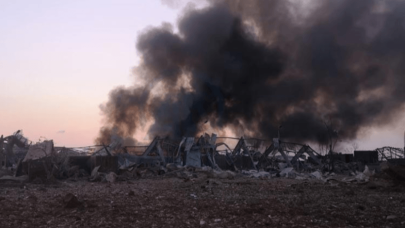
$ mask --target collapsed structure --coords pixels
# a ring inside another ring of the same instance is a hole
[[[164,174],[179,167],[184,167],[222,171],[230,171],[235,173],[258,172],[264,172],[271,176],[279,176],[287,172],[306,173],[317,171],[321,173],[337,173],[350,175],[370,168],[380,172],[380,165],[382,171],[386,172],[397,178],[405,180],[405,174],[401,168],[405,163],[404,150],[400,148],[387,147],[379,148],[373,151],[356,151],[352,154],[341,154],[330,151],[327,155],[321,155],[308,145],[283,141],[278,138],[270,140],[251,138],[243,138],[219,137],[215,134],[210,135],[205,134],[198,138],[192,137],[183,137],[179,142],[166,138],[155,137],[148,146],[123,146],[117,142],[113,142],[109,145],[96,146],[89,148],[66,148],[54,147],[53,140],[48,140],[34,144],[27,145],[28,140],[24,137],[18,132],[11,136],[5,137],[1,143],[1,159],[5,162],[2,167],[12,169],[16,176],[28,175],[28,180],[56,178],[61,179],[75,177],[89,177],[93,181],[98,180],[102,177],[107,178],[108,173],[122,174],[130,171],[142,169],[151,171],[157,175]],[[21,150],[10,151],[10,145],[18,144],[18,148],[25,148],[26,152],[21,154]]]
[[[18,161],[19,159],[24,158],[25,153],[28,148],[32,142],[31,142],[26,138],[23,135],[21,130],[19,130],[9,136],[3,137],[3,135],[0,136],[0,162],[1,166],[9,167],[10,166]]]

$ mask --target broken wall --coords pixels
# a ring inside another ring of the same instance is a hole
[[[53,140],[46,140],[46,141],[39,143],[30,146],[28,151],[23,161],[24,162],[28,161],[29,160],[35,160],[44,157],[52,155],[54,152],[54,145]]]

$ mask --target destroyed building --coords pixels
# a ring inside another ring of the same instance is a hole
[[[90,153],[82,148],[55,148],[52,139],[31,144],[18,132],[0,138],[1,181],[16,181],[16,191],[1,190],[2,215],[1,222],[20,227],[43,225],[51,227],[64,226],[86,226],[89,220],[99,227],[114,227],[124,220],[129,226],[162,227],[166,223],[154,224],[163,217],[172,224],[166,227],[177,227],[176,222],[187,221],[186,227],[225,226],[232,222],[231,227],[293,227],[302,226],[325,227],[372,227],[368,220],[374,219],[378,227],[404,227],[403,190],[396,181],[405,181],[404,168],[405,151],[401,148],[385,147],[370,151],[356,151],[352,154],[341,154],[333,149],[333,140],[355,140],[363,128],[380,127],[401,116],[405,100],[403,63],[405,59],[404,1],[349,0],[333,1],[309,1],[209,0],[203,8],[188,5],[175,24],[164,23],[160,26],[150,27],[139,33],[136,46],[139,62],[132,72],[136,77],[134,85],[117,87],[110,92],[108,101],[100,106],[105,121]],[[147,183],[159,190],[144,188],[142,181],[148,177],[158,179],[176,177],[172,184],[159,186]],[[146,131],[151,142],[143,147],[132,137],[142,130]],[[311,145],[319,142],[328,146],[326,153],[318,153]],[[78,196],[71,193],[60,196],[57,189],[61,185],[70,191],[75,190]],[[46,189],[35,184],[53,182],[55,189]],[[288,181],[284,184],[269,182],[273,177]],[[73,185],[80,179],[98,183]],[[104,195],[97,201],[90,197],[104,191]],[[382,181],[367,185],[376,176]],[[121,185],[111,185],[117,181],[128,181]],[[30,219],[38,223],[32,225],[24,222]],[[332,223],[333,219],[342,219],[340,224]],[[396,185],[385,187],[389,180]],[[48,219],[38,222],[41,216]],[[46,209],[37,207],[42,203]],[[247,181],[233,180],[239,178]]]
[[[199,137],[184,137],[178,141],[167,138],[155,137],[148,146],[124,146],[117,141],[108,145],[94,146],[87,148],[55,148],[52,139],[28,145],[28,141],[19,131],[10,136],[2,138],[2,149],[3,167],[14,170],[16,176],[27,175],[29,180],[56,178],[61,179],[75,177],[86,177],[93,176],[94,172],[106,175],[110,173],[122,174],[130,170],[143,169],[150,170],[156,175],[163,175],[174,167],[187,167],[200,169],[208,167],[213,170],[222,171],[228,170],[236,173],[253,172],[264,172],[270,175],[278,175],[286,170],[294,171],[294,173],[310,173],[316,171],[323,173],[333,173],[348,175],[370,169],[381,172],[380,164],[384,162],[390,163],[382,171],[392,170],[404,163],[404,151],[400,148],[387,147],[379,148],[373,151],[356,151],[352,154],[344,154],[333,152],[323,155],[315,151],[311,146],[303,144],[283,141],[278,138],[270,140],[244,137],[236,138],[205,134]],[[20,150],[9,150],[15,144]],[[22,154],[21,150],[26,150]]]
[[[25,156],[31,143],[28,139],[24,137],[21,130],[16,131],[16,132],[9,136],[4,137],[2,134],[0,137],[0,158],[1,166],[9,167],[17,163],[19,159],[23,159]]]

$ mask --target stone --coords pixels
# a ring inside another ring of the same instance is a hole
[[[67,208],[74,208],[78,207],[82,205],[82,202],[79,201],[76,196],[71,193],[67,193],[63,198],[64,207]]]
[[[108,174],[107,174],[105,178],[106,178],[107,182],[112,183],[116,182],[117,175],[115,173],[111,172]]]

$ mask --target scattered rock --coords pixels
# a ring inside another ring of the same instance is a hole
[[[37,197],[33,195],[28,195],[30,196],[26,197],[27,201],[31,202],[32,203],[36,203],[38,199]]]
[[[74,208],[78,207],[82,205],[82,202],[79,201],[76,196],[71,193],[67,193],[63,198],[64,207],[67,208]]]
[[[106,178],[107,182],[112,183],[114,183],[116,181],[117,175],[115,173],[111,172],[108,174],[107,174],[105,178]]]
[[[193,194],[190,194],[190,197],[194,198],[192,199],[197,199],[197,195]]]
[[[134,196],[135,194],[133,190],[131,190],[128,192],[128,196]]]
[[[324,179],[322,177],[322,175],[320,171],[314,171],[316,172],[312,172],[310,175],[315,178],[320,180]]]

